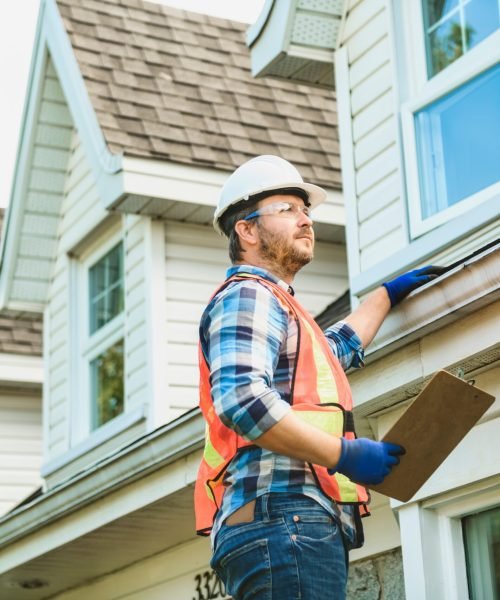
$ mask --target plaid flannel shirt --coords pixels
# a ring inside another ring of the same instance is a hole
[[[298,334],[296,322],[281,306],[273,294],[254,278],[243,281],[232,282],[211,300],[204,312],[200,326],[201,347],[210,369],[213,401],[215,410],[222,422],[245,439],[253,441],[281,420],[291,409],[291,388]],[[212,532],[212,542],[225,519],[233,512],[259,495],[270,492],[286,492],[301,493],[313,498],[341,522],[343,530],[349,542],[354,543],[353,508],[346,506],[341,509],[321,492],[307,463],[253,446],[237,454],[229,465],[224,479],[225,491],[221,507],[217,514]],[[345,370],[363,365],[363,351],[360,339],[348,324],[341,321],[326,329],[325,334],[331,349]],[[255,274],[274,282],[293,294],[293,288],[267,271],[253,266],[240,265],[228,269],[227,277],[242,272]]]

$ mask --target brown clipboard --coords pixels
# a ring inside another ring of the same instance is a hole
[[[496,398],[446,371],[441,370],[434,375],[391,429],[384,436],[382,440],[402,445],[407,452],[400,457],[400,464],[395,466],[381,484],[370,486],[372,490],[404,502],[410,500],[413,496],[471,429],[480,418],[493,403]]]

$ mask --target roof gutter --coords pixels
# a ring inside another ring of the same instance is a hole
[[[21,505],[0,519],[0,549],[93,502],[100,498],[126,486],[131,483],[202,448],[204,441],[205,425],[199,409],[194,409],[175,420],[111,454],[80,473],[62,482],[52,489],[35,498],[25,505]]]
[[[377,359],[386,354],[460,318],[500,298],[500,240],[495,244],[459,263],[442,276],[419,288],[388,315],[365,355],[371,360]]]

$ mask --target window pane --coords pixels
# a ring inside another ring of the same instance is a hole
[[[446,21],[431,32],[429,36],[431,70],[431,74],[435,75],[457,59],[463,54],[462,35],[462,31],[458,14],[456,16]]]
[[[500,600],[500,506],[492,509],[463,519],[463,526],[470,600],[482,600],[486,598],[493,600]]]
[[[123,310],[124,299],[123,280],[123,248],[121,242],[94,265],[89,269],[89,279],[90,333],[93,333],[115,317]]]
[[[417,150],[422,192],[422,215],[424,219],[494,184],[500,180],[500,86],[500,66],[497,65],[424,109],[416,114]]]
[[[448,14],[450,11],[458,6],[458,0],[427,0],[424,3],[425,12],[427,16],[427,27],[431,26]]]
[[[473,47],[497,30],[500,24],[499,19],[499,7],[498,0],[472,0],[465,7],[465,22],[466,44],[467,50]]]
[[[124,378],[123,339],[109,348],[103,353],[91,362],[93,420],[92,427],[95,429],[122,413],[124,409]]]
[[[428,73],[430,77],[434,76],[469,50],[497,30],[500,24],[500,9],[498,0],[422,0],[425,32]]]

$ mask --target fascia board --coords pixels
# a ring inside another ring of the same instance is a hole
[[[122,164],[123,170],[123,193],[171,200],[215,207],[222,186],[230,173],[213,169],[176,164],[165,161],[151,160],[124,156]],[[107,210],[113,208],[114,203],[106,205]]]
[[[151,160],[124,156],[122,161],[123,175],[123,193],[127,194],[157,198],[214,207],[216,206],[221,189],[230,172],[201,167],[182,165],[164,161]],[[319,222],[328,224],[345,226],[344,206],[342,193],[336,190],[326,189],[327,195],[326,202],[315,209],[314,218]],[[118,199],[105,207],[109,210],[116,208]]]
[[[498,194],[474,209],[454,219],[413,241],[407,246],[388,258],[382,261],[373,267],[362,272],[351,279],[351,291],[353,295],[363,295],[377,286],[405,270],[422,263],[451,244],[459,241],[484,226],[498,218],[498,207],[500,203],[500,195]]]
[[[45,33],[43,25],[45,17],[45,5],[41,4],[36,30],[33,54],[31,62],[21,126],[10,199],[3,225],[1,240],[0,259],[0,310],[6,307],[13,309],[9,302],[11,288],[16,266],[16,257],[19,244],[26,193],[28,182],[27,172],[30,164],[33,150],[35,120],[39,109],[47,56],[45,38]],[[42,312],[44,307],[35,304],[30,307],[33,312]]]
[[[24,385],[29,384],[41,385],[43,382],[43,358],[39,356],[28,356],[9,353],[0,353],[0,383],[9,385],[14,384]]]
[[[199,410],[195,409],[161,428],[108,456],[91,467],[55,487],[29,503],[14,510],[0,519],[0,550],[40,530],[61,518],[80,509],[97,499],[123,488],[149,474],[197,451],[203,447],[205,427],[203,418]],[[54,547],[59,546],[58,539],[52,541]],[[117,515],[109,515],[111,521]],[[148,497],[143,501],[148,504]],[[45,548],[45,553],[52,548]],[[183,479],[184,484],[188,483]]]
[[[66,99],[70,113],[77,129],[91,167],[101,199],[105,205],[110,197],[114,198],[121,195],[122,187],[121,171],[122,165],[122,155],[112,154],[108,148],[75,56],[69,37],[66,31],[57,7],[55,0],[45,0],[45,10],[44,27],[48,49]]]
[[[443,276],[419,288],[389,314],[366,353],[370,362],[454,321],[495,301],[500,298],[500,243],[497,246],[464,262]]]

